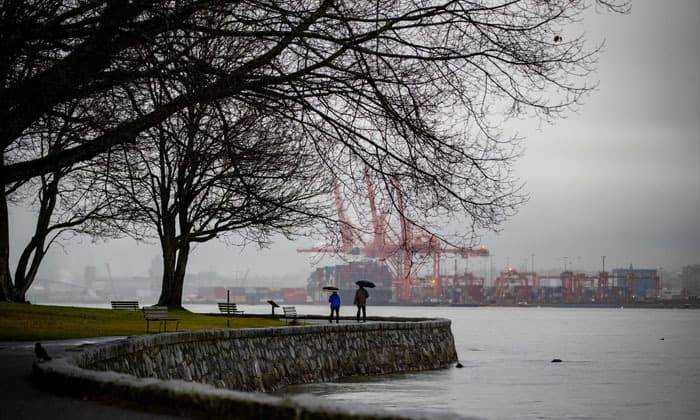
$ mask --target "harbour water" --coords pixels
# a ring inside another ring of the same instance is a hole
[[[513,308],[493,307],[471,308],[437,307],[368,307],[371,315],[432,316],[451,319],[458,355],[465,368],[396,375],[378,378],[355,378],[332,383],[293,386],[283,392],[291,394],[308,394],[342,405],[376,407],[389,410],[433,411],[445,415],[455,413],[461,416],[490,419],[700,419],[700,311],[676,309],[586,308]],[[345,315],[351,315],[352,308],[345,308]],[[562,363],[550,363],[555,358],[562,359]]]
[[[450,319],[460,362],[465,367],[408,374],[352,378],[330,383],[299,385],[286,388],[280,394],[301,395],[343,406],[439,413],[443,417],[460,416],[470,418],[495,419],[700,419],[700,311],[683,309],[493,307],[390,307],[368,306],[368,316],[440,317]],[[296,305],[300,314],[327,314],[327,307],[322,305]],[[269,314],[270,307],[266,305],[238,305],[247,313]],[[218,312],[216,305],[185,304],[193,312]],[[354,307],[346,306],[341,309],[341,316],[354,316]],[[562,363],[551,363],[554,358],[562,359]]]

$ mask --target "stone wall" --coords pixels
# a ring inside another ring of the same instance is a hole
[[[182,379],[241,391],[274,391],[291,384],[329,381],[342,377],[357,375],[372,375],[443,368],[457,359],[449,320],[432,320],[417,322],[382,322],[363,324],[300,326],[277,328],[212,330],[136,337],[126,342],[115,344],[84,355],[78,365],[89,369],[127,373],[139,377],[154,377],[162,379]]]
[[[272,391],[291,384],[334,380],[342,376],[369,375],[443,368],[458,360],[449,320],[410,320],[386,319],[364,324],[333,324],[255,329],[193,331],[132,337],[99,345],[88,345],[57,355],[51,361],[34,363],[32,376],[37,383],[62,394],[105,401],[144,410],[199,418],[244,419],[267,419],[271,418],[308,420],[351,419],[373,420],[408,419],[456,419],[461,417],[454,413],[389,412],[357,406],[341,406],[317,399],[301,396],[281,397],[254,391]]]

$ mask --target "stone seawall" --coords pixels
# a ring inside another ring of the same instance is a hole
[[[363,324],[333,324],[251,329],[229,329],[168,333],[135,337],[94,346],[34,366],[34,377],[46,386],[93,398],[125,399],[136,405],[142,404],[160,411],[209,417],[238,418],[267,418],[270,414],[277,418],[334,418],[338,416],[352,418],[416,418],[413,414],[352,413],[331,407],[288,399],[250,391],[274,391],[291,384],[327,381],[349,376],[407,372],[444,368],[458,360],[449,320],[435,319],[404,322],[382,321]]]
[[[357,375],[372,375],[443,368],[457,359],[449,321],[434,320],[418,322],[384,322],[364,324],[301,326],[277,328],[199,331],[139,337],[86,354],[79,364],[83,368],[127,373],[140,377],[156,377],[162,379],[181,379],[242,391],[274,391],[291,384],[329,381],[342,377]]]

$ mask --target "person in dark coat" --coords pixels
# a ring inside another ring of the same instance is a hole
[[[339,311],[341,304],[341,300],[339,295],[337,291],[333,291],[328,300],[330,305],[331,312],[329,318],[329,323],[332,323],[333,316],[334,312],[336,316],[336,323],[339,323]]]
[[[357,290],[354,297],[354,303],[357,307],[357,322],[360,322],[360,314],[362,311],[362,322],[366,322],[366,302],[369,296],[369,294],[364,287],[360,286]]]

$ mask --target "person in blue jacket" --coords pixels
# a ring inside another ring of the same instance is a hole
[[[339,323],[339,310],[341,305],[341,301],[340,297],[337,292],[338,291],[333,291],[328,300],[330,303],[331,312],[329,318],[329,323],[333,323],[332,322],[333,315],[335,311],[336,319],[336,323]]]

